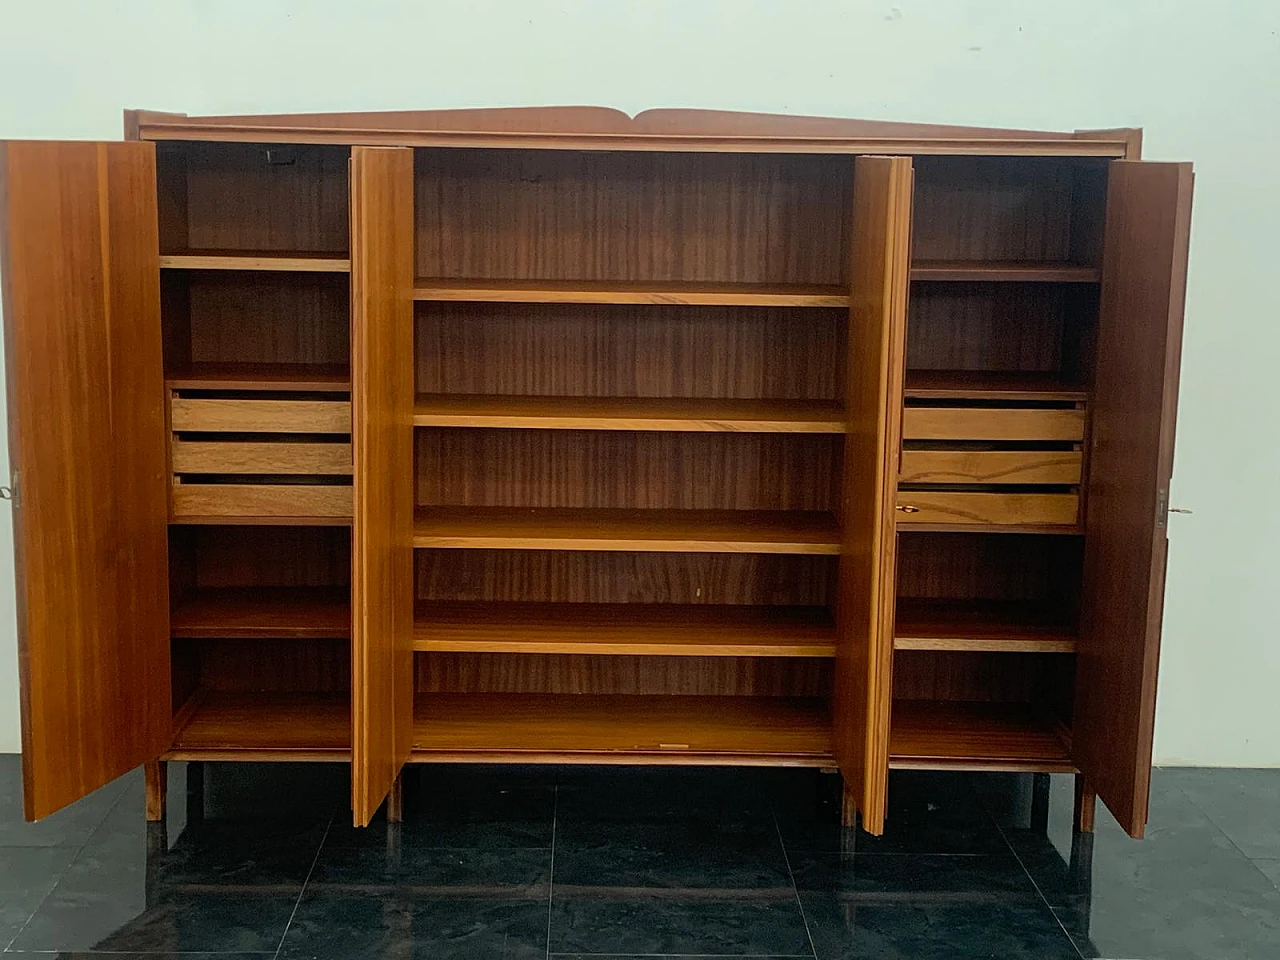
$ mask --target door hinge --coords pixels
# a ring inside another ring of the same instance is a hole
[[[1168,499],[1169,491],[1167,487],[1159,487],[1157,493],[1156,516],[1156,523],[1158,528],[1162,528],[1166,526],[1169,509]]]
[[[10,500],[15,508],[19,506],[19,471],[15,470],[11,472],[10,484],[6,486],[0,486],[0,500]]]

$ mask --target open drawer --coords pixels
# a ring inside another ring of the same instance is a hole
[[[175,522],[343,522],[352,516],[351,406],[346,396],[194,390],[174,389],[169,394],[171,489],[171,519]]]
[[[899,468],[898,519],[902,525],[1020,527],[1077,529],[1081,520],[1080,489],[1084,467],[1083,448],[1087,424],[1085,405],[1069,401],[1017,401],[909,402],[903,412],[903,446]]]

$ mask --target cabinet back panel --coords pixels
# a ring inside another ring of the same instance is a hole
[[[1008,371],[1053,371],[1061,368],[1066,294],[1062,285],[1021,283],[916,283],[911,290],[907,334],[907,369],[936,369]]]
[[[183,549],[194,569],[191,585],[198,588],[259,586],[341,586],[350,582],[350,531],[343,527],[332,527],[228,525],[224,526],[194,526],[171,530],[171,542],[183,541]]]
[[[198,641],[201,684],[206,689],[231,692],[341,692],[349,690],[351,673],[349,643],[345,640],[264,640],[219,639]]]
[[[161,143],[158,147],[158,176],[160,188],[161,251],[170,255],[193,250],[342,253],[348,249],[348,148],[343,146],[194,143]]]
[[[416,551],[416,595],[419,600],[626,603],[784,605],[828,605],[838,557],[822,556],[751,554],[560,551],[420,550]]]
[[[348,283],[346,275],[270,273],[227,271],[165,271],[163,275],[167,360],[170,370],[189,362],[234,363],[238,362],[346,364],[349,358],[349,302]]]
[[[1046,709],[1056,709],[1062,700],[1056,693],[1065,685],[1069,687],[1074,671],[1074,657],[1066,655],[937,651],[898,651],[894,659],[893,696],[895,700],[919,700],[1030,703]]]
[[[417,693],[532,693],[649,695],[826,696],[831,688],[830,661],[817,659],[726,658],[512,654],[420,653],[415,655]]]
[[[419,506],[465,506],[696,509],[832,510],[835,478],[839,477],[840,437],[831,435],[584,431],[437,428],[416,430],[417,502]]]
[[[1081,538],[1022,534],[906,533],[899,535],[897,589],[899,597],[926,598],[1037,601],[1054,601],[1074,610],[1078,599],[1083,547]]]
[[[848,209],[854,167],[850,158],[751,154],[473,150],[418,150],[416,169],[417,274],[421,277],[570,280],[669,281],[836,284],[847,280]]]
[[[1100,253],[1101,203],[1095,180],[1106,175],[1103,161],[1047,158],[1014,158],[920,157],[915,160],[916,181],[913,232],[913,257],[919,260],[1070,261],[1096,264]]]
[[[843,395],[841,369],[847,311],[836,309],[478,303],[419,303],[416,322],[417,391],[424,393],[500,394],[551,396],[592,396],[835,399]]]

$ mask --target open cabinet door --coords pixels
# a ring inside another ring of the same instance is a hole
[[[412,299],[414,241],[413,150],[405,148],[353,147],[351,162],[351,331],[353,471],[352,588],[352,805],[355,824],[367,825],[390,790],[412,747],[413,699],[413,535],[414,470],[413,457],[414,347]]]
[[[161,342],[155,151],[150,143],[0,143],[0,228],[15,539],[25,810],[28,820],[46,816],[168,749],[171,735],[167,536],[167,463]]]
[[[1192,186],[1191,165],[1115,161],[1109,173],[1095,381],[1091,403],[1091,440],[1086,508],[1084,574],[1073,745],[1076,763],[1122,826],[1134,837],[1141,837],[1147,820],[1156,684],[1167,548],[1166,527],[1173,449]]]
[[[846,388],[846,420],[841,507],[842,543],[837,600],[838,645],[833,709],[835,754],[845,782],[845,823],[851,823],[855,807],[861,814],[863,828],[876,835],[883,831],[887,787],[896,554],[895,506],[900,442],[909,269],[913,171],[910,158],[859,157],[854,177],[851,287]]]

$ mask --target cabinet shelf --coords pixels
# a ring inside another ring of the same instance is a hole
[[[849,290],[842,286],[683,282],[565,281],[419,278],[415,284],[414,299],[422,301],[451,301],[604,304],[761,306],[784,307],[849,307]]]
[[[835,625],[827,608],[817,607],[638,604],[419,602],[415,623],[415,650],[427,652],[698,656],[829,657],[835,656]]]
[[[349,368],[342,364],[246,363],[194,363],[166,375],[166,386],[171,389],[301,392],[348,392],[351,388]]]
[[[416,698],[412,762],[521,762],[698,764],[826,766],[832,762],[831,727],[825,704],[821,699],[777,697],[538,694],[427,694]]]
[[[840,552],[839,532],[832,515],[824,512],[693,510],[527,508],[444,508],[420,508],[415,515],[415,548],[448,548],[672,552],[730,552],[834,555]]]
[[[896,650],[935,650],[985,652],[1074,653],[1076,648],[1076,636],[1063,615],[1042,604],[992,601],[941,600],[900,598],[897,605],[894,646]]]
[[[201,250],[175,254],[161,254],[158,265],[163,269],[301,272],[350,273],[351,262],[348,257],[326,253],[261,251]]]
[[[343,694],[197,692],[178,716],[171,748],[162,759],[175,760],[313,761],[346,761],[350,759],[351,729],[349,698]]]
[[[344,638],[350,635],[350,592],[348,587],[244,587],[240,588],[207,588],[196,591],[177,606],[171,615],[171,635],[176,638],[317,638]]]
[[[1083,401],[1087,399],[1087,389],[1082,385],[1063,380],[1051,373],[997,372],[949,370],[909,370],[905,376],[904,397],[915,399],[974,400]]]
[[[919,260],[912,263],[909,277],[914,281],[983,282],[1098,283],[1101,278],[1100,268],[1069,262],[929,260]]]
[[[836,401],[617,397],[613,398],[529,396],[451,395],[419,395],[414,420],[416,426],[596,430],[696,432],[813,433],[844,433],[844,423],[842,406]]]
[[[1068,738],[1058,725],[1025,704],[894,700],[892,709],[889,751],[891,768],[940,769],[1033,772],[1075,772]]]

